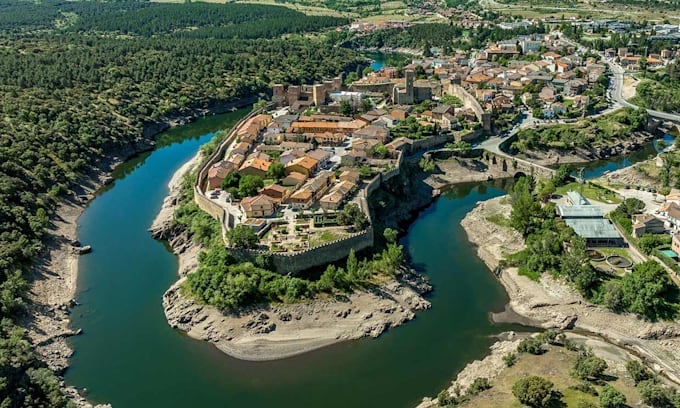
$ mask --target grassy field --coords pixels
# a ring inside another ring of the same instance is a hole
[[[557,190],[557,194],[565,195],[569,191],[576,191],[581,193],[587,199],[610,204],[619,204],[624,200],[618,194],[613,191],[592,183],[587,183],[582,185],[576,182],[574,182],[560,187]]]
[[[324,231],[320,233],[311,233],[309,243],[310,248],[320,246],[327,243],[340,239],[347,235],[347,234],[340,231]]]
[[[544,1],[532,1],[522,0],[499,2],[486,0],[479,3],[487,8],[527,18],[581,18],[598,19],[619,18],[627,20],[644,21],[662,21],[667,18],[671,23],[680,23],[680,13],[668,12],[660,8],[635,6],[620,4],[613,2],[595,1],[556,2]]]
[[[512,386],[517,379],[534,374],[555,383],[555,389],[562,394],[561,404],[555,404],[556,407],[577,408],[580,401],[587,401],[599,406],[598,397],[577,390],[569,387],[577,385],[581,382],[570,375],[577,353],[560,347],[549,346],[549,351],[542,355],[522,354],[513,366],[504,370],[499,377],[491,382],[492,388],[483,392],[461,406],[465,407],[488,408],[506,407],[511,408],[521,408],[522,404],[512,395]],[[629,405],[634,406],[640,399],[639,393],[635,388],[632,380],[626,374],[610,368],[606,373],[610,381],[591,384],[599,392],[605,384],[609,384],[624,394]]]

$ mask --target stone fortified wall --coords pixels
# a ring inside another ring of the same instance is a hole
[[[347,256],[351,249],[359,251],[373,246],[374,238],[373,228],[371,226],[366,230],[352,235],[339,240],[329,242],[321,246],[293,253],[277,253],[268,251],[256,250],[231,250],[247,257],[254,257],[258,255],[263,255],[267,256],[277,272],[281,274],[294,274],[307,269],[341,260]]]
[[[342,239],[327,243],[321,246],[293,253],[277,253],[269,251],[253,250],[234,250],[244,255],[255,256],[262,254],[269,257],[277,272],[282,274],[295,273],[317,266],[337,261],[346,257],[351,249],[359,251],[373,246],[374,236],[372,216],[368,202],[368,198],[382,183],[399,174],[403,155],[400,151],[395,168],[373,178],[364,189],[360,191],[358,200],[360,208],[367,216],[371,226],[367,229]],[[243,123],[253,116],[259,114],[262,110],[256,110],[243,118],[233,126],[229,134],[207,160],[199,172],[194,188],[194,200],[201,209],[220,221],[224,228],[231,228],[234,224],[232,216],[216,203],[209,199],[203,194],[202,189],[206,182],[208,170],[212,164],[220,160],[229,146],[234,142],[239,128]]]
[[[464,104],[465,107],[473,110],[485,131],[491,131],[491,114],[485,111],[476,99],[476,98],[469,93],[460,85],[452,83],[449,87],[449,92],[460,99]]]

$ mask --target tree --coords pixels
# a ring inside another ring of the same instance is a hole
[[[580,379],[589,380],[593,380],[600,377],[608,367],[606,362],[602,359],[593,355],[589,352],[581,352],[574,363],[573,370],[573,374]]]
[[[546,203],[552,196],[556,192],[556,188],[552,180],[541,180],[540,187],[538,194],[539,198]]]
[[[388,243],[396,243],[397,239],[398,233],[396,230],[389,228],[385,228],[384,232],[383,230],[383,235],[385,239]]]
[[[654,374],[646,367],[641,363],[635,360],[631,360],[626,363],[626,368],[629,374],[634,381],[636,385],[643,381],[650,380],[655,378]]]
[[[624,394],[617,390],[613,387],[607,384],[601,389],[599,396],[600,408],[621,408],[626,406],[626,398]]]
[[[390,154],[388,150],[385,146],[384,144],[380,143],[370,149],[369,154],[371,157],[378,158],[386,158],[390,156]]]
[[[638,240],[638,245],[643,252],[648,255],[652,253],[654,249],[661,246],[670,244],[671,238],[670,236],[663,234],[656,234],[646,233]]]
[[[238,192],[241,197],[248,197],[255,196],[262,187],[264,187],[264,183],[262,179],[258,176],[252,175],[245,175],[240,178]]]
[[[583,294],[587,294],[590,289],[594,286],[597,280],[597,276],[589,261],[586,252],[586,243],[584,239],[579,237],[574,237],[571,241],[571,249],[563,253],[560,265],[560,271],[569,281],[573,282],[579,291]]]
[[[349,101],[342,101],[340,105],[339,111],[340,113],[341,114],[345,116],[349,116],[353,115],[354,111],[354,109],[350,103]]]
[[[659,318],[669,318],[675,315],[676,309],[678,291],[677,287],[673,284],[663,267],[654,261],[648,261],[635,265],[632,273],[625,275],[622,279],[622,286],[626,308],[630,311],[638,314],[650,320],[655,320]]]
[[[531,185],[529,177],[521,177],[515,184],[512,189],[510,196],[512,204],[512,209],[510,218],[512,227],[514,228],[525,236],[529,235],[535,225],[534,217],[541,212],[540,204],[533,198]]]
[[[521,353],[528,353],[536,355],[543,354],[544,352],[543,345],[543,341],[537,338],[532,337],[528,337],[523,339],[518,346],[517,351]]]
[[[356,203],[350,203],[345,205],[344,209],[338,213],[337,218],[338,223],[342,225],[353,225],[356,230],[363,230],[367,228],[369,224],[368,218],[366,216]]]
[[[422,157],[419,162],[419,166],[423,171],[428,173],[434,171],[435,167],[435,163],[433,159],[429,157],[425,158],[426,157]]]
[[[356,276],[358,272],[359,268],[359,264],[355,254],[355,252],[353,248],[351,248],[347,259],[346,265],[347,273],[348,273],[350,277]]]
[[[248,249],[256,247],[259,241],[258,237],[251,227],[240,224],[227,232],[227,237],[229,242],[232,247],[243,249]]]
[[[573,164],[563,164],[558,167],[552,179],[553,182],[556,187],[559,187],[567,184],[571,177],[571,173],[575,170]]]
[[[669,390],[654,380],[651,379],[640,382],[637,387],[643,402],[648,405],[654,408],[664,408],[672,406],[670,399]]]
[[[523,404],[536,408],[548,407],[553,397],[553,390],[554,384],[550,381],[538,376],[530,376],[521,379],[515,382],[512,387],[512,394]]]
[[[366,98],[362,100],[362,108],[364,112],[368,112],[369,111],[373,108],[373,104],[370,98]]]
[[[272,163],[269,167],[267,171],[267,177],[274,179],[279,180],[285,176],[285,168],[281,162],[277,161]]]
[[[616,312],[620,312],[625,308],[624,299],[624,295],[623,290],[619,281],[615,280],[610,280],[604,283],[604,290],[603,301],[606,307],[610,310]]]

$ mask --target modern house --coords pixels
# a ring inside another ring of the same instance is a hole
[[[633,236],[638,238],[647,233],[656,234],[664,233],[665,231],[664,221],[653,216],[649,214],[637,214],[633,216],[633,223],[632,227],[633,231]]]

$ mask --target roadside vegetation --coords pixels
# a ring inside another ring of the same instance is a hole
[[[631,273],[618,277],[597,269],[592,265],[587,254],[585,241],[574,234],[572,229],[556,216],[554,203],[543,203],[536,191],[540,191],[533,179],[525,177],[516,182],[510,194],[512,206],[510,225],[524,236],[527,248],[507,259],[508,265],[517,266],[521,274],[538,281],[543,273],[549,273],[563,278],[574,286],[585,298],[594,303],[602,305],[617,313],[626,311],[637,314],[649,320],[671,319],[677,316],[680,306],[677,286],[672,282],[665,269],[655,261],[648,261],[635,265]],[[613,218],[630,220],[630,213],[636,211],[640,204],[635,201],[625,200],[613,214]]]
[[[346,19],[307,16],[289,9],[274,6],[189,4],[161,5],[144,2],[67,2],[47,0],[36,4],[17,0],[0,1],[0,169],[0,317],[3,327],[0,333],[0,405],[10,407],[37,406],[64,407],[67,401],[60,393],[57,378],[39,362],[21,328],[14,324],[25,312],[27,283],[25,277],[36,257],[41,253],[52,216],[60,200],[76,196],[75,187],[98,166],[105,167],[111,157],[124,157],[148,146],[144,139],[144,129],[167,118],[179,118],[191,111],[208,109],[265,91],[272,82],[307,83],[354,69],[365,60],[353,51],[329,45],[324,38],[309,34],[343,25]],[[213,225],[200,217],[192,226],[195,235],[208,241]]]

